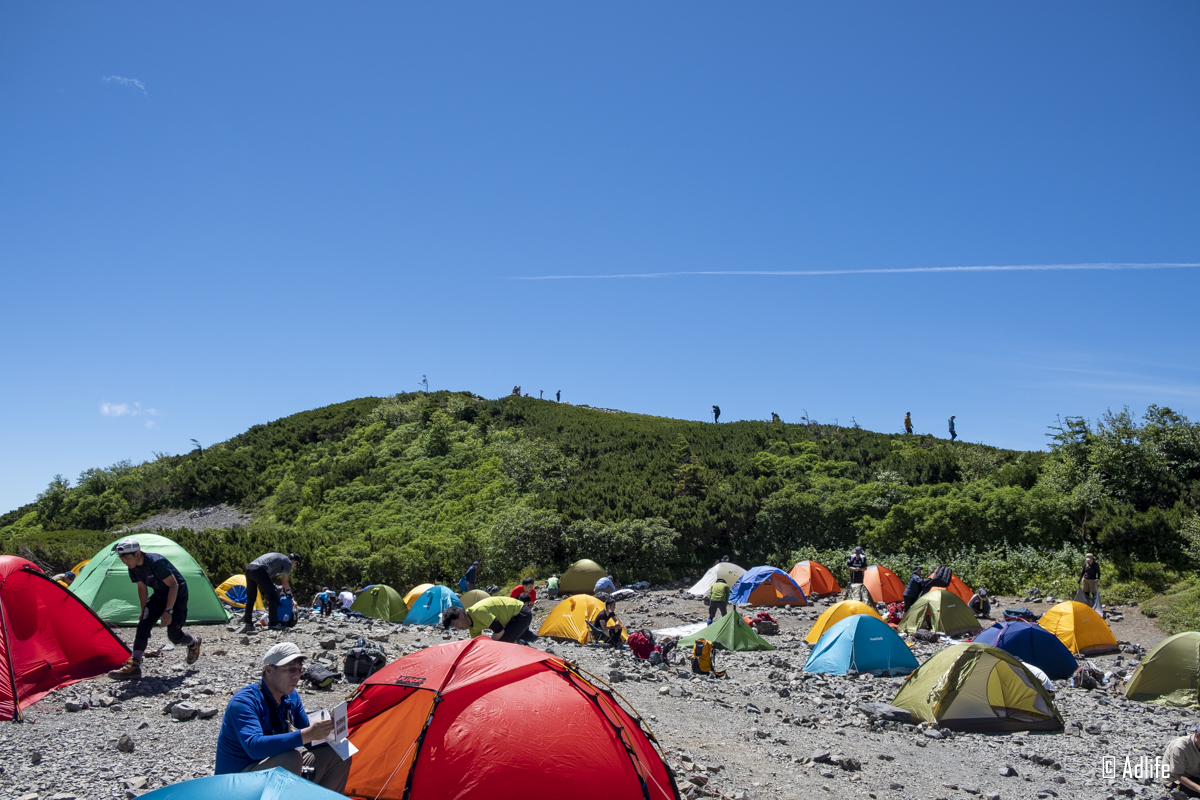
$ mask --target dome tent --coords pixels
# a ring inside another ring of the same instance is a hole
[[[1111,630],[1100,614],[1087,605],[1074,601],[1065,601],[1054,606],[1043,614],[1039,621],[1041,626],[1059,638],[1071,652],[1086,655],[1095,655],[1117,651],[1119,646]]]
[[[39,700],[55,688],[97,676],[120,666],[131,655],[126,645],[112,633],[89,607],[30,562],[15,556],[0,556],[0,719],[21,720],[21,709]]]
[[[707,599],[710,591],[718,578],[722,578],[731,586],[747,571],[743,568],[730,562],[719,562],[710,568],[698,582],[687,590],[689,594]]]
[[[566,598],[554,606],[543,621],[537,632],[539,636],[544,636],[561,640],[572,640],[582,644],[587,644],[590,631],[587,624],[605,607],[601,601],[590,595],[581,595]],[[627,639],[627,635],[623,631],[622,639]]]
[[[216,587],[215,592],[220,600],[235,608],[244,609],[248,594],[246,586],[246,579],[244,574],[238,574],[230,577]],[[257,610],[265,610],[262,594],[258,593],[254,608]]]
[[[428,590],[434,586],[434,584],[428,583],[424,583],[415,587],[402,597],[407,608],[411,609],[416,600]]]
[[[898,626],[899,632],[908,633],[923,628],[952,637],[977,632],[981,626],[967,606],[965,602],[949,591],[938,589],[921,596],[907,611]]]
[[[826,630],[842,620],[853,615],[866,615],[882,621],[882,618],[873,607],[865,603],[853,600],[845,600],[831,606],[820,615],[805,638],[806,643],[816,644]]]
[[[1054,707],[1052,698],[1038,679],[1016,657],[997,648],[977,642],[947,647],[930,658],[908,677],[891,704],[909,711],[917,721],[938,721],[941,727],[963,732],[997,732],[1027,730],[1060,731],[1064,728],[1063,720]]]
[[[588,800],[677,800],[674,778],[641,720],[578,673],[570,664],[541,650],[479,637],[424,649],[398,659],[365,680],[349,705],[350,739],[357,747],[344,793],[352,798],[460,798],[487,797],[491,800],[525,800],[532,796],[559,796]]]
[[[140,796],[157,800],[210,800],[217,797],[223,800],[279,800],[284,797],[290,800],[337,800],[343,796],[323,788],[280,767],[266,770],[201,777],[162,787]]]
[[[874,603],[884,603],[903,602],[904,584],[896,574],[889,569],[881,565],[871,565],[865,570],[863,583]]]
[[[361,613],[368,617],[385,620],[394,623],[400,623],[405,622],[409,611],[409,607],[397,591],[385,585],[376,584],[358,594],[350,610]]]
[[[598,581],[608,574],[606,570],[595,562],[588,559],[581,559],[573,564],[559,579],[559,594],[592,594]]]
[[[404,620],[406,624],[434,626],[440,624],[442,613],[448,608],[454,606],[463,606],[457,595],[449,588],[441,585],[435,585],[423,593],[413,604]]]
[[[726,614],[698,632],[681,638],[677,644],[681,648],[693,646],[698,639],[704,639],[712,642],[716,646],[732,651],[768,651],[777,649],[763,638],[737,613]]]
[[[769,566],[758,566],[747,571],[732,585],[729,601],[734,604],[749,604],[757,606],[773,606],[804,605],[808,604],[803,592],[790,575],[777,568]]]
[[[1136,701],[1185,708],[1200,708],[1200,632],[1183,632],[1167,638],[1152,649],[1135,669],[1125,688],[1125,698]]]
[[[969,603],[975,591],[965,584],[958,576],[951,573],[951,578],[948,586],[944,587],[936,587],[946,589],[962,599],[964,603]],[[936,573],[936,568],[933,574],[932,572],[927,578],[933,578]]]
[[[112,542],[93,557],[71,585],[69,590],[90,606],[102,620],[118,626],[136,626],[141,612],[136,584],[130,581],[128,569],[118,558],[114,548],[117,543],[126,538],[134,538],[139,542],[142,551],[162,555],[170,561],[186,581],[188,592],[188,618],[185,624],[226,623],[231,617],[222,605],[202,568],[185,549],[172,540],[160,535],[148,533],[134,533]]]
[[[918,662],[910,649],[888,624],[875,616],[855,614],[841,620],[830,627],[813,648],[803,668],[803,672],[845,675],[850,669],[860,673],[868,672],[878,675],[902,675],[910,673],[918,667]]]
[[[463,593],[460,597],[460,602],[464,607],[468,608],[485,599],[492,595],[481,589],[474,589]]]
[[[817,561],[801,561],[794,565],[789,574],[808,598],[836,594],[841,591],[841,587],[828,569]]]
[[[1022,619],[1006,619],[990,626],[975,636],[973,641],[997,647],[1013,655],[1022,661],[1040,668],[1050,679],[1059,680],[1070,678],[1078,666],[1077,660],[1059,639],[1039,625]]]

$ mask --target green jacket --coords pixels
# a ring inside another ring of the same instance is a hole
[[[485,629],[489,629],[493,622],[498,622],[501,626],[505,626],[524,609],[524,604],[515,598],[505,597],[488,597],[466,610],[471,620],[469,631],[471,638],[479,636]]]
[[[728,583],[721,581],[715,582],[710,592],[710,600],[720,602],[728,601],[732,587]]]

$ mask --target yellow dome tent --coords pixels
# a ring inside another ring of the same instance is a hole
[[[1118,651],[1119,646],[1111,630],[1100,614],[1091,607],[1075,601],[1066,601],[1056,605],[1047,611],[1037,622],[1040,626],[1052,633],[1062,641],[1072,653],[1088,655],[1094,655]]]
[[[586,645],[589,637],[588,622],[594,619],[599,612],[604,609],[604,604],[591,595],[580,594],[562,600],[550,611],[538,631],[538,635],[563,640],[573,640]],[[623,631],[621,639],[626,640],[627,634]]]
[[[810,644],[815,644],[823,633],[830,627],[841,620],[854,615],[868,615],[883,621],[881,617],[874,608],[867,604],[856,600],[847,600],[836,603],[821,614],[804,640]]]
[[[403,598],[404,602],[410,611],[416,601],[424,592],[433,587],[433,584],[425,583],[411,589]]]
[[[244,609],[248,593],[246,587],[246,580],[244,574],[238,574],[230,577],[215,588],[215,592],[220,600],[235,608]],[[266,610],[261,593],[256,597],[255,610]]]

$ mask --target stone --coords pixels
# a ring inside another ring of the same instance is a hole
[[[148,721],[143,720],[137,727],[138,730],[147,729],[150,725]]]
[[[622,671],[616,670],[611,670],[609,673],[609,683],[615,683],[627,681],[627,676]]]
[[[181,702],[172,705],[169,713],[174,720],[183,721],[191,719],[197,715],[199,709],[191,704]]]
[[[663,686],[658,691],[658,695],[670,695],[670,687]]]
[[[978,795],[982,792],[978,787],[966,785],[964,785],[960,788],[963,792],[974,795]]]
[[[43,759],[41,752],[36,750],[31,750],[29,757],[31,765],[37,765],[41,763]]]
[[[1018,774],[1016,770],[1010,765],[1006,765],[1006,766],[999,769],[999,775],[1002,777],[1016,777]]]
[[[76,800],[76,795],[69,793],[57,793],[51,796],[50,800]]]
[[[829,770],[825,770],[820,773],[822,777],[827,779],[831,779],[835,777],[835,773]]]
[[[889,785],[889,790],[900,790],[904,788],[904,784],[899,783],[895,782],[891,782]]]
[[[877,719],[885,721],[908,724],[912,722],[912,717],[910,711],[885,703],[866,702],[858,704],[858,709],[872,720]]]
[[[931,739],[938,740],[942,739],[943,737],[942,731],[932,728],[928,728],[924,730],[924,736]]]
[[[858,759],[851,757],[844,757],[837,760],[836,762],[841,769],[845,771],[859,771],[862,767],[861,763]]]
[[[709,780],[707,776],[698,774],[695,774],[688,777],[689,782],[697,786],[703,786],[707,784]]]
[[[149,777],[141,776],[126,779],[123,783],[124,788],[137,791],[147,789],[149,784]]]
[[[199,719],[210,719],[216,716],[219,710],[214,707],[203,707],[198,710],[197,715]]]
[[[762,712],[756,705],[752,703],[748,703],[745,710],[749,713],[757,714],[761,714]]]
[[[335,648],[338,642],[334,639],[330,638],[319,641],[319,643],[322,648],[327,650],[331,650]]]
[[[80,712],[88,708],[88,704],[74,701],[69,701],[65,703],[65,710],[68,712]]]
[[[791,694],[789,689],[785,687],[778,690],[778,696],[781,698],[788,698]]]
[[[130,753],[134,752],[135,746],[133,739],[127,734],[123,734],[118,738],[116,746],[119,752]]]
[[[810,756],[810,760],[815,763],[831,763],[831,753],[826,750],[815,750]]]
[[[39,795],[36,793],[30,793],[19,796],[16,800],[39,800]]]

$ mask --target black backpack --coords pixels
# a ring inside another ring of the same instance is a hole
[[[302,678],[308,681],[314,688],[326,690],[331,688],[332,684],[338,680],[339,676],[331,670],[319,664],[312,664],[305,669]]]
[[[937,568],[930,581],[930,586],[934,587],[947,588],[950,584],[953,574],[951,569],[947,566],[942,565]]]
[[[373,674],[387,664],[387,659],[384,653],[380,649],[368,645],[364,639],[360,638],[354,647],[348,650],[343,663],[343,671],[346,677],[354,679],[364,679]]]

